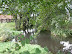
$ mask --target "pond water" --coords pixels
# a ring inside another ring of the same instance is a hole
[[[50,33],[46,31],[44,32],[39,33],[39,34],[35,40],[34,38],[34,42],[31,43],[33,44],[37,44],[41,46],[42,47],[46,47],[54,54],[55,54],[59,51],[57,50],[61,50],[62,52],[63,47],[64,46],[60,44],[60,40],[56,38],[56,39],[51,37]],[[69,41],[72,45],[72,38],[66,38],[68,39],[63,39],[63,41]],[[29,38],[29,36],[33,33],[28,33],[28,35],[27,33],[25,37]]]
[[[50,51],[54,54],[56,54],[60,49],[62,52],[63,47],[64,46],[60,44],[60,40],[56,38],[52,38],[48,33],[49,32],[41,32],[39,36],[37,38],[37,44],[41,45],[43,47],[47,46]],[[66,38],[68,39],[63,39],[63,41],[69,41],[72,45],[72,38]],[[61,39],[61,41],[62,41],[62,40]]]

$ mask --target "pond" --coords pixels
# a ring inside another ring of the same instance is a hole
[[[56,54],[60,49],[62,52],[63,47],[64,46],[60,44],[60,40],[56,38],[52,38],[48,33],[49,32],[41,32],[39,36],[37,38],[37,44],[41,45],[43,47],[47,46],[48,49],[54,54]],[[69,38],[61,40],[62,41],[69,41],[72,45],[72,38]]]
[[[52,38],[49,32],[45,31],[46,32],[40,32],[38,36],[37,35],[37,39],[36,37],[32,43],[33,44],[37,44],[41,46],[42,47],[46,47],[54,54],[56,54],[60,49],[62,52],[63,47],[64,46],[60,44],[60,40],[57,38]],[[72,45],[72,38],[68,38],[61,40],[62,41],[69,41]],[[25,37],[29,38],[29,36],[33,33],[31,32],[32,33],[27,33]]]

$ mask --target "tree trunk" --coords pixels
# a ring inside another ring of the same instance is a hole
[[[23,20],[23,31],[27,30],[26,29],[26,20]]]
[[[18,27],[20,31],[21,27],[21,24],[22,14],[18,15],[20,16],[19,25],[19,27]]]
[[[15,27],[18,31],[17,22],[17,16],[15,16]]]

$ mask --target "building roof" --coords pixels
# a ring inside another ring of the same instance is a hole
[[[0,19],[12,19],[13,17],[14,16],[8,15],[0,15]]]

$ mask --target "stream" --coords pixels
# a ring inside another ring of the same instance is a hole
[[[45,31],[46,32],[40,32],[38,36],[37,35],[37,39],[36,37],[32,43],[33,44],[37,44],[41,46],[42,47],[46,47],[54,54],[56,54],[59,50],[62,51],[63,47],[62,43],[61,45],[60,43],[60,40],[56,38],[52,38],[49,32]],[[69,41],[71,45],[72,43],[72,38],[69,38],[61,40],[62,41]],[[28,38],[29,38],[32,33],[33,35],[33,32],[29,33],[28,33],[24,36]]]

